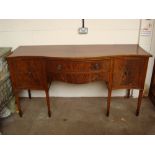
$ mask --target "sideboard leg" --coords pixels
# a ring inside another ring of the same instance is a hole
[[[110,88],[108,88],[108,93],[107,106],[107,114],[105,115],[109,116],[110,110],[111,97],[112,89]]]
[[[143,95],[143,90],[139,90],[139,94],[138,101],[137,105],[136,116],[138,116],[140,111],[141,103]]]
[[[48,116],[51,117],[50,102],[48,90],[45,90],[46,96],[47,105],[48,111]]]
[[[29,99],[33,98],[31,96],[31,91],[32,90],[28,89],[28,93]]]
[[[17,109],[19,113],[19,115],[21,118],[23,114],[21,108],[19,101],[18,93],[15,93],[15,98]]]
[[[130,89],[127,89],[127,94],[126,98],[130,98]]]

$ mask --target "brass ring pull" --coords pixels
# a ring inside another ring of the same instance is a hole
[[[59,72],[62,68],[62,65],[60,64],[58,66],[57,64],[57,69]]]
[[[29,70],[28,74],[31,75],[32,74]]]
[[[98,63],[96,63],[93,68],[95,69],[93,70],[98,70],[100,67]]]

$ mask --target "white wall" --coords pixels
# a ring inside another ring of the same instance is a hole
[[[137,42],[137,38],[139,25],[139,20],[86,20],[86,25],[89,29],[89,34],[87,35],[80,35],[76,32],[81,25],[81,20],[0,20],[0,35],[1,41],[0,45],[7,46],[13,46],[14,48],[20,45],[43,44],[104,44],[131,43],[135,43]]]
[[[0,20],[0,46],[10,46],[15,48],[21,45],[36,45],[69,44],[137,44],[138,40],[139,26],[139,20],[86,20],[86,27],[88,27],[89,31],[87,35],[80,35],[76,32],[81,25],[81,19],[71,20],[62,20]],[[68,84],[60,82],[53,82],[51,86],[50,93],[51,96],[61,96],[65,97],[68,96],[72,97],[91,96],[107,96],[107,90],[105,87],[104,82],[95,82],[93,83],[80,85]],[[151,40],[150,37],[141,37],[140,44],[145,48],[149,48]],[[125,95],[125,91],[116,90],[113,93],[114,96],[120,96]],[[44,96],[44,93],[34,91],[32,96]],[[149,85],[150,80],[150,76],[149,74],[145,85]],[[150,64],[149,72],[152,69]],[[134,92],[135,96],[138,93]],[[23,93],[22,95],[28,95]]]

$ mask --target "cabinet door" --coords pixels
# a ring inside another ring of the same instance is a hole
[[[115,58],[114,61],[113,81],[113,88],[138,88],[142,87],[142,83],[143,83],[145,79],[146,69],[146,63],[145,59],[141,58],[134,58],[130,57],[132,58]]]
[[[15,58],[11,60],[11,65],[8,67],[12,68],[13,75],[12,79],[14,82],[16,86],[16,88],[22,88],[29,89],[27,88],[36,89],[40,89],[44,87],[45,87],[46,83],[47,83],[46,78],[45,67],[45,63],[43,59],[39,58]]]

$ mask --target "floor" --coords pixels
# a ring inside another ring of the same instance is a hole
[[[48,116],[44,98],[32,98],[31,100],[27,98],[22,98],[21,103],[24,114],[21,119],[16,113],[9,117],[1,120],[0,125],[0,131],[4,134],[9,135],[24,134],[37,134],[42,135],[46,134],[57,135],[113,135],[117,134],[118,135],[143,134],[155,134],[155,107],[148,98],[144,98],[142,104],[140,116],[136,118],[135,114],[137,99],[129,98],[131,99],[121,98],[112,98],[111,109],[110,117],[106,117],[106,98],[51,98],[52,117],[50,119]]]

